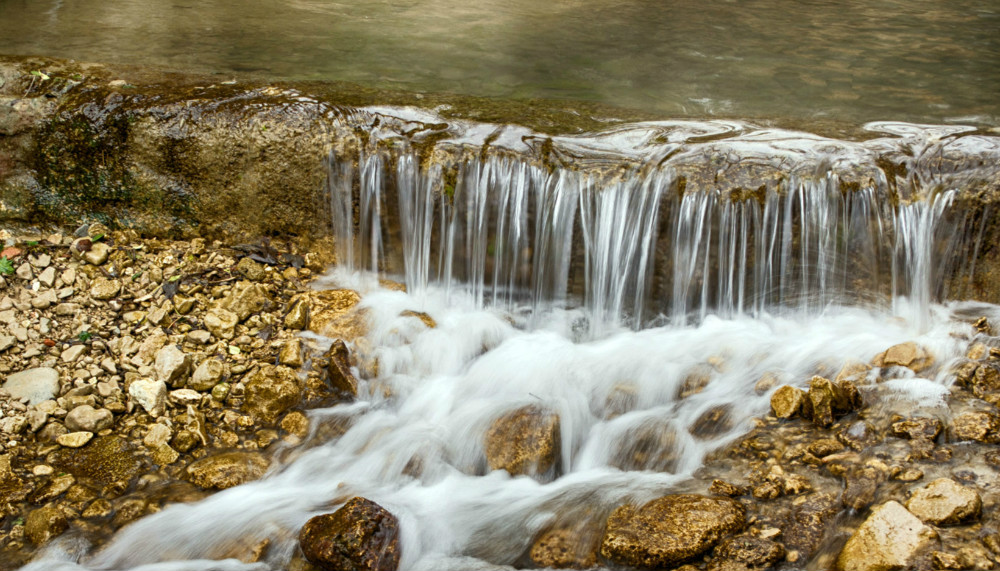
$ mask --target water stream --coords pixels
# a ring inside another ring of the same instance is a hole
[[[311,516],[331,511],[354,495],[368,496],[401,520],[402,570],[505,569],[522,564],[535,536],[552,525],[599,526],[610,510],[626,501],[642,501],[687,488],[707,455],[745,434],[768,409],[770,391],[754,389],[765,374],[802,387],[813,374],[835,375],[846,362],[867,362],[890,345],[914,339],[945,364],[963,351],[961,311],[995,312],[996,308],[949,302],[948,276],[970,271],[977,234],[954,207],[963,190],[914,167],[909,188],[890,187],[887,177],[869,177],[870,185],[844,187],[842,173],[864,167],[865,149],[890,145],[890,140],[851,144],[726,124],[665,123],[555,141],[558,153],[577,151],[569,167],[509,151],[527,139],[508,127],[469,148],[470,132],[456,133],[449,144],[421,146],[378,132],[331,155],[329,189],[341,263],[315,285],[358,289],[370,319],[367,346],[380,365],[353,402],[310,412],[314,434],[303,447],[285,449],[266,479],[223,491],[196,504],[174,505],[129,525],[95,553],[71,535],[58,539],[30,569],[257,570],[285,568],[296,547],[296,533]],[[505,412],[530,403],[547,407],[560,417],[560,447],[555,478],[516,477],[488,470],[482,446],[491,422]],[[679,188],[684,156],[704,152],[704,145],[785,160],[787,177],[741,195],[712,189],[685,192]],[[945,371],[929,379],[911,374],[884,389],[911,410],[941,410],[950,378]],[[230,550],[268,537],[273,542],[264,562],[215,561]],[[948,139],[947,132],[893,125],[914,135],[905,144]],[[407,293],[380,287],[380,274],[406,281]],[[431,329],[406,310],[427,312],[437,324]],[[340,438],[324,436],[331,425],[348,427]]]

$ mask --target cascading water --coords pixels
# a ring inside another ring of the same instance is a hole
[[[331,511],[356,494],[373,499],[401,520],[402,569],[503,569],[522,565],[536,535],[555,526],[600,528],[609,511],[626,501],[642,502],[687,487],[707,455],[741,437],[767,409],[773,385],[757,385],[763,377],[802,386],[815,374],[834,375],[846,362],[867,362],[890,345],[915,339],[944,363],[960,352],[950,308],[934,303],[945,298],[944,278],[971,267],[953,253],[972,251],[962,218],[949,211],[957,193],[930,187],[914,200],[889,201],[885,177],[854,187],[844,184],[835,166],[849,154],[807,138],[798,149],[783,136],[754,133],[736,142],[744,154],[761,153],[791,162],[783,179],[737,192],[721,188],[692,190],[683,161],[695,139],[734,136],[740,128],[727,124],[667,124],[665,132],[643,126],[613,131],[605,138],[559,140],[563,164],[510,151],[530,137],[510,127],[490,135],[493,146],[433,148],[373,136],[358,150],[337,152],[330,162],[329,190],[341,265],[316,285],[359,289],[369,321],[366,346],[379,369],[362,382],[357,401],[309,412],[314,426],[305,446],[284,450],[267,478],[221,492],[197,504],[171,506],[124,528],[110,543],[92,555],[64,536],[31,569],[286,569],[300,528],[311,516]],[[555,473],[539,480],[487,469],[483,446],[493,420],[525,404],[558,413],[560,428]],[[931,378],[909,375],[892,398],[929,411],[941,405],[949,376]],[[267,537],[272,546],[262,563],[214,562],[234,544],[252,544]],[[408,292],[380,288],[375,270],[403,275]],[[645,145],[644,153],[621,152],[626,162],[607,160],[606,149],[631,149]],[[338,438],[323,440],[327,424],[350,427]],[[406,310],[427,312],[437,324],[431,328]]]

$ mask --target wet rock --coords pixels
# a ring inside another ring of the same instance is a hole
[[[165,411],[167,395],[167,385],[162,381],[155,381],[148,379],[139,379],[132,382],[129,386],[128,391],[131,399],[154,417],[162,415]]]
[[[770,401],[772,413],[779,419],[788,419],[802,414],[803,410],[807,406],[807,397],[805,392],[798,388],[788,385],[779,388],[772,396]]]
[[[42,545],[48,542],[53,538],[63,533],[68,527],[68,521],[63,511],[52,505],[32,510],[25,519],[25,536],[36,545]]]
[[[186,472],[188,480],[198,486],[208,489],[225,489],[258,479],[264,474],[269,466],[269,462],[260,454],[245,452],[232,452],[206,457],[196,461],[187,467]]]
[[[707,439],[715,438],[732,430],[733,426],[732,422],[731,405],[720,405],[712,407],[698,417],[689,429],[690,433],[698,438]]]
[[[810,558],[816,551],[822,543],[826,530],[832,523],[836,514],[840,511],[839,504],[834,496],[822,493],[817,493],[796,499],[790,516],[782,531],[783,542],[788,550],[798,552],[802,557]]]
[[[234,313],[224,308],[216,307],[208,312],[204,318],[204,325],[207,330],[218,339],[232,339],[235,335],[235,328],[238,323],[238,316]]]
[[[299,543],[305,558],[325,571],[394,571],[398,568],[400,555],[399,540],[399,526],[395,516],[374,502],[360,497],[354,497],[334,513],[313,517],[304,525],[299,535]]]
[[[751,492],[747,486],[739,486],[719,479],[715,479],[711,484],[709,490],[711,494],[729,497],[737,497],[746,495]]]
[[[829,427],[837,417],[851,411],[859,406],[860,397],[858,391],[851,382],[845,381],[839,384],[830,381],[822,377],[816,376],[810,380],[810,386],[807,394],[812,413],[812,420],[817,426]]]
[[[302,341],[300,338],[293,338],[286,342],[280,350],[278,359],[281,364],[296,368],[303,366],[302,352],[303,354]]]
[[[280,428],[285,431],[300,438],[304,438],[309,434],[310,424],[308,417],[304,414],[296,410],[285,415],[280,424]]]
[[[865,383],[868,374],[872,368],[869,364],[853,361],[845,364],[838,373],[834,382],[839,384],[845,381],[850,381],[856,383]]]
[[[837,438],[840,442],[854,450],[859,452],[877,444],[881,441],[881,434],[867,422],[859,420],[846,426],[841,430],[837,432]]]
[[[819,458],[823,458],[830,455],[842,452],[845,449],[845,445],[838,440],[829,438],[825,438],[816,440],[809,444],[807,449],[810,453]]]
[[[666,472],[673,472],[680,457],[675,426],[667,419],[661,418],[649,418],[636,425],[630,426],[620,438],[621,446],[611,455],[610,464],[624,471],[647,470]]]
[[[967,412],[956,417],[952,420],[951,433],[954,439],[959,441],[968,440],[986,443],[995,443],[1000,442],[1000,416],[987,412]]]
[[[598,534],[571,528],[554,528],[545,532],[534,542],[529,553],[531,560],[538,568],[577,569],[586,569],[596,567],[598,562],[596,557]]]
[[[909,368],[916,373],[920,373],[930,368],[934,363],[934,358],[921,346],[913,342],[907,342],[890,347],[884,352],[877,355],[873,360],[872,365],[879,367],[901,366]]]
[[[146,434],[143,439],[143,444],[150,448],[155,448],[169,443],[172,436],[171,428],[163,424],[156,423],[150,426]]]
[[[967,388],[978,398],[983,398],[1000,391],[1000,368],[996,365],[992,363],[983,363],[981,364],[969,363],[972,373],[968,374],[964,369],[960,368],[956,375],[956,379],[958,384]]]
[[[49,458],[49,463],[59,470],[72,474],[79,480],[88,478],[105,485],[119,481],[130,482],[142,473],[142,463],[135,457],[133,445],[119,435],[97,436],[85,447],[74,449],[61,449],[52,453]]]
[[[189,380],[187,385],[192,389],[198,391],[208,391],[213,389],[224,377],[226,368],[224,362],[215,358],[207,358],[200,363]]]
[[[746,524],[744,507],[738,502],[727,498],[716,498],[687,494],[666,496],[652,501],[640,507],[625,505],[616,509],[608,519],[600,550],[601,556],[618,565],[645,568],[658,568],[675,566],[707,552],[723,537],[742,529]]]
[[[98,409],[88,405],[82,405],[74,408],[67,414],[64,420],[67,429],[71,431],[75,431],[98,432],[107,428],[111,427],[114,421],[112,413],[108,410],[103,408]]]
[[[156,354],[154,367],[156,374],[158,380],[175,387],[183,387],[191,369],[191,356],[185,353],[175,345],[169,344],[160,349]]]
[[[70,432],[58,435],[55,439],[58,444],[67,448],[80,448],[90,442],[94,435],[92,432],[84,431],[80,431],[78,432]]]
[[[931,418],[918,418],[920,417],[897,422],[891,424],[891,432],[893,436],[902,438],[935,440],[942,430],[943,426],[939,420]]]
[[[306,298],[300,298],[292,303],[284,320],[285,328],[292,330],[301,330],[306,329],[309,325],[309,304]]]
[[[971,488],[963,486],[949,478],[940,478],[915,491],[906,506],[909,511],[925,522],[940,526],[945,525],[954,525],[978,519],[982,509],[982,501],[978,492]]]
[[[413,317],[419,319],[427,328],[432,329],[438,327],[436,322],[428,313],[409,310],[404,310],[399,315],[403,317]]]
[[[783,545],[771,540],[745,534],[723,540],[713,551],[714,558],[708,567],[708,571],[745,571],[769,569],[786,555]]]
[[[244,411],[250,415],[258,422],[268,425],[275,423],[281,415],[300,402],[302,394],[302,388],[294,371],[286,367],[272,366],[264,366],[246,383],[245,394]]]
[[[889,471],[878,465],[863,465],[854,467],[849,470],[845,479],[846,486],[841,498],[842,504],[848,508],[858,510],[866,508],[874,503],[878,487],[888,479]]]
[[[90,292],[91,297],[97,300],[109,300],[118,296],[121,290],[121,284],[118,280],[99,277],[94,280],[91,285]]]
[[[838,557],[837,566],[838,571],[882,571],[907,568],[921,551],[929,549],[935,543],[936,533],[897,502],[891,501],[875,509],[865,522],[857,529],[847,542]]]
[[[309,330],[322,335],[352,341],[356,338],[365,334],[365,322],[357,313],[356,308],[361,299],[359,294],[353,290],[341,289],[316,292],[311,292],[306,298],[309,304]]]
[[[329,363],[327,369],[330,384],[337,391],[343,395],[353,398],[357,396],[358,385],[358,381],[351,371],[350,362],[350,351],[343,340],[339,339],[334,341],[326,355]]]
[[[9,393],[14,400],[28,399],[29,405],[36,405],[41,402],[55,398],[59,391],[60,386],[58,370],[48,367],[40,367],[26,370],[9,375],[3,385],[3,389]]]
[[[65,475],[54,477],[47,483],[30,494],[28,498],[31,503],[38,505],[48,502],[58,497],[69,490],[75,483],[75,479],[72,475],[66,474]],[[52,467],[45,466],[50,471]]]
[[[560,452],[560,424],[559,417],[556,413],[535,405],[529,405],[509,412],[494,420],[486,434],[484,447],[487,460],[491,470],[505,470],[513,475],[527,475],[538,476],[550,474],[556,470]]]

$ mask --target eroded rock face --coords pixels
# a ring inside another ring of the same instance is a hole
[[[261,454],[242,452],[231,452],[207,457],[194,462],[187,467],[186,472],[189,481],[203,488],[214,489],[225,489],[258,479],[264,474],[269,466],[269,462]]]
[[[865,522],[857,529],[845,545],[837,560],[837,570],[842,571],[886,571],[906,568],[920,552],[928,549],[935,543],[936,533],[922,522],[899,503],[891,500],[875,509]]]
[[[308,561],[327,571],[394,571],[398,568],[400,555],[399,542],[399,527],[396,517],[376,503],[362,497],[354,497],[334,513],[313,517],[304,525],[299,535],[300,548]]]
[[[949,478],[940,478],[915,491],[906,506],[909,511],[925,522],[940,526],[945,525],[953,525],[977,519],[982,511],[982,501],[978,492],[971,488],[963,486]]]
[[[639,507],[624,505],[615,510],[608,519],[600,550],[601,556],[619,565],[643,568],[671,568],[708,551],[724,536],[741,530],[745,525],[745,510],[739,502],[728,498],[716,498],[687,494],[664,496]]]
[[[529,405],[507,413],[494,421],[486,434],[485,443],[485,451],[490,470],[504,469],[513,475],[543,475],[555,469],[560,452],[560,426],[559,417],[556,413],[535,405]]]

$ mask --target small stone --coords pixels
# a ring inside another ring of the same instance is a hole
[[[911,439],[922,439],[935,440],[942,430],[943,426],[941,422],[935,419],[929,418],[914,418],[912,419],[896,422],[891,425],[891,431],[894,436]]]
[[[61,356],[62,363],[73,363],[80,359],[80,357],[87,353],[88,349],[86,345],[81,344],[77,345],[73,345],[62,351]]]
[[[149,379],[139,379],[132,382],[129,386],[128,391],[131,398],[152,416],[159,416],[163,414],[165,410],[167,394],[167,390],[166,383]]]
[[[32,280],[34,276],[33,271],[31,266],[28,262],[24,262],[16,269],[15,273],[16,277],[26,281]]]
[[[42,545],[48,542],[53,538],[63,533],[68,527],[68,521],[64,513],[55,506],[47,506],[31,511],[25,519],[25,536],[36,545]]]
[[[192,311],[196,303],[196,299],[193,297],[186,296],[182,294],[175,294],[171,301],[177,314],[186,315]]]
[[[556,528],[543,533],[534,543],[529,554],[533,563],[539,568],[560,568],[589,569],[597,566],[596,542],[600,537],[595,537],[596,533],[569,528]]]
[[[280,424],[281,429],[300,438],[305,438],[309,432],[310,425],[307,415],[297,411],[293,411],[285,415]]]
[[[239,322],[243,322],[251,315],[260,312],[271,302],[264,285],[248,282],[240,282],[233,287],[229,295],[220,302],[220,307],[229,311],[236,315]]]
[[[191,368],[191,357],[175,345],[169,344],[159,350],[156,354],[154,365],[157,379],[176,387],[181,387],[185,385]]]
[[[266,273],[264,266],[247,257],[243,257],[236,266],[237,271],[241,273],[248,279],[252,281],[261,281],[265,279]]]
[[[186,472],[189,481],[203,488],[212,489],[225,489],[258,479],[266,472],[269,463],[261,454],[241,452],[231,452],[203,458],[193,463],[187,467]]]
[[[165,444],[151,448],[151,455],[153,462],[161,466],[165,466],[171,464],[177,460],[180,456],[179,452],[178,452],[166,444]]]
[[[56,278],[55,271],[55,267],[50,266],[40,273],[38,277],[40,283],[46,287],[51,288],[54,286]]]
[[[188,382],[189,387],[197,391],[207,391],[213,389],[222,379],[225,374],[225,364],[221,360],[214,358],[207,358],[201,362],[195,370],[191,378]]]
[[[192,389],[187,388],[171,391],[169,394],[169,401],[181,406],[196,405],[201,402],[201,393]]]
[[[59,435],[56,439],[56,442],[60,445],[67,448],[79,448],[87,444],[93,438],[94,434],[90,432],[79,431],[81,432],[71,432]]]
[[[92,265],[99,266],[105,263],[109,256],[111,248],[105,242],[93,242],[90,247],[90,249],[83,253],[83,259],[88,263]]]
[[[172,432],[170,428],[163,424],[156,423],[151,425],[143,439],[143,444],[149,448],[153,449],[169,443],[172,436]]]
[[[882,571],[892,569],[901,569],[909,567],[917,554],[930,546],[937,536],[935,532],[897,502],[891,501],[875,509],[865,522],[857,529],[844,546],[837,560],[837,570],[842,571]]]
[[[963,486],[949,478],[940,478],[915,491],[906,506],[909,511],[925,522],[940,526],[949,525],[954,525],[978,519],[982,509],[982,501],[979,494],[972,488]]]
[[[267,366],[261,368],[246,384],[244,410],[256,420],[266,425],[271,425],[284,413],[297,404],[302,397],[302,390],[298,378],[294,372],[286,367]]]
[[[211,333],[206,330],[193,330],[187,333],[186,338],[191,343],[204,345],[209,343],[211,340]]]
[[[77,431],[94,432],[98,432],[107,428],[111,427],[114,421],[112,413],[106,409],[96,409],[89,405],[82,405],[74,408],[67,414],[64,420],[67,429],[73,432]]]
[[[291,304],[288,313],[285,317],[284,322],[287,329],[296,330],[302,330],[307,328],[309,324],[309,304],[305,298],[300,298]]]
[[[232,339],[235,335],[235,328],[238,323],[238,318],[236,314],[225,309],[216,307],[210,310],[206,315],[204,319],[204,325],[217,339]]]
[[[222,402],[225,401],[229,394],[231,387],[226,383],[220,383],[211,389],[211,395],[214,401]]]
[[[967,412],[952,419],[951,433],[956,440],[968,440],[989,443],[995,443],[1000,442],[1000,417],[988,412]]]
[[[542,476],[556,469],[560,453],[561,432],[559,415],[554,412],[535,405],[528,405],[506,413],[494,420],[486,434],[484,447],[487,461],[491,470],[505,470],[513,475],[523,475]]]
[[[735,485],[720,479],[714,479],[708,491],[712,494],[730,497],[737,497],[746,495],[749,493],[749,489],[745,486],[741,486]]]
[[[121,283],[117,280],[100,277],[92,281],[90,292],[91,297],[98,300],[109,300],[114,298],[119,295],[121,288]]]
[[[789,385],[786,385],[779,388],[771,397],[771,409],[773,414],[780,419],[788,419],[800,414],[807,402],[806,393],[800,389]]]
[[[302,340],[296,337],[291,339],[284,344],[279,354],[279,363],[296,368],[303,366],[302,349]]]

